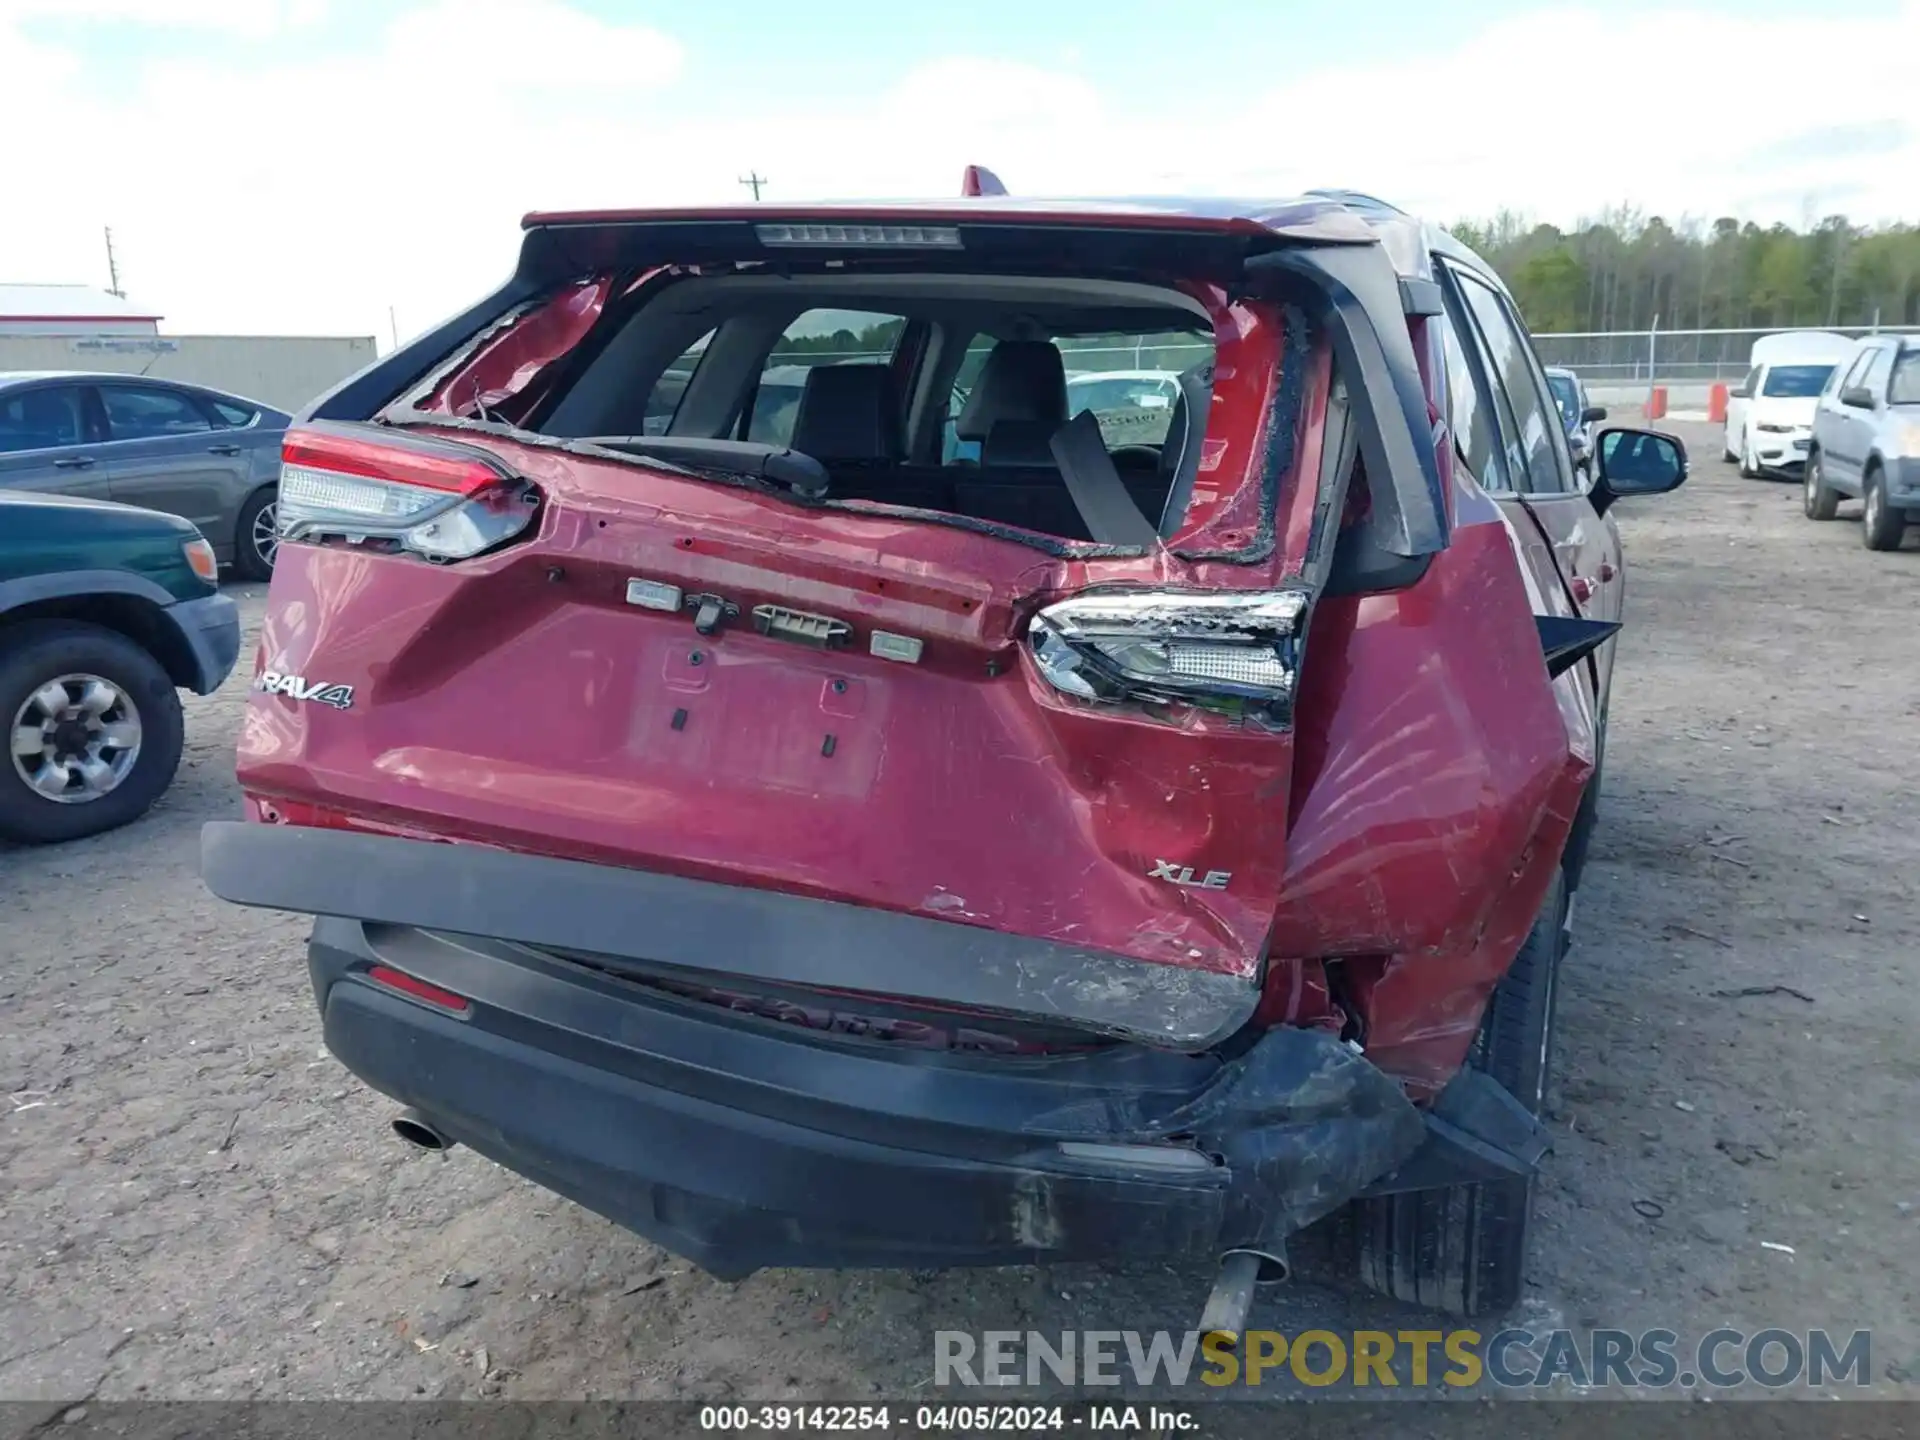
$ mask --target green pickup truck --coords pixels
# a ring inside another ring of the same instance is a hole
[[[140,817],[169,786],[180,760],[185,725],[177,688],[208,695],[228,677],[237,657],[241,630],[236,606],[218,591],[215,552],[193,524],[173,516],[102,501],[0,490],[0,723],[5,723],[9,763],[0,764],[0,840],[41,843],[69,840],[114,828]]]

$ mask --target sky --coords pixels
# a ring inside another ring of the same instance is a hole
[[[1604,0],[1304,0],[720,0],[23,0],[0,0],[0,282],[107,282],[103,227],[112,226],[123,290],[172,334],[411,335],[478,299],[510,271],[528,209],[738,202],[749,197],[739,178],[759,173],[770,201],[953,195],[966,163],[990,165],[1017,194],[1284,194],[1320,185],[1362,189],[1441,222],[1508,209],[1563,226],[1623,202],[1650,214],[1802,224],[1841,210],[1859,222],[1920,221],[1920,112],[1914,105],[1920,0]]]

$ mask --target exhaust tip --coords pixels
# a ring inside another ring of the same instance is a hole
[[[399,1138],[422,1150],[444,1152],[453,1148],[455,1142],[448,1138],[416,1110],[406,1109],[395,1116],[391,1122],[392,1129]]]
[[[1256,1283],[1260,1285],[1278,1284],[1288,1281],[1292,1274],[1292,1267],[1284,1251],[1247,1250],[1239,1253],[1254,1255],[1258,1261]]]
[[[1209,1296],[1199,1324],[1203,1336],[1225,1349],[1237,1351],[1251,1308],[1256,1285],[1278,1283],[1289,1278],[1291,1269],[1284,1252],[1237,1249],[1223,1255],[1218,1280]]]

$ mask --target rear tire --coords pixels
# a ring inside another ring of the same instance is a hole
[[[1903,541],[1906,525],[1904,513],[1890,506],[1886,494],[1884,473],[1876,463],[1865,473],[1863,493],[1864,502],[1862,536],[1864,547],[1877,551],[1896,551]]]
[[[1806,518],[1816,521],[1830,521],[1836,518],[1840,497],[1839,493],[1826,485],[1819,451],[1811,452],[1806,463],[1803,493],[1803,510]]]
[[[0,630],[0,720],[8,753],[0,762],[0,838],[31,844],[64,842],[116,828],[142,816],[171,783],[181,756],[185,731],[180,701],[171,678],[151,654],[121,634],[95,625],[65,621],[36,621]],[[54,705],[42,698],[65,680],[70,699],[81,700],[87,681],[97,681],[122,696],[120,704],[96,717],[125,728],[134,738],[122,747],[107,746],[88,762],[116,773],[111,785],[94,795],[77,779],[68,798],[50,798],[47,792],[64,772],[70,779],[79,771],[58,757],[74,754],[70,724],[85,727],[89,718],[79,704],[70,720],[54,727],[55,761],[21,751],[35,729],[55,725]]]
[[[276,516],[277,488],[269,485],[254,493],[241,507],[237,521],[234,546],[234,570],[243,580],[258,581],[270,580],[277,546],[277,536],[274,531]]]
[[[1359,1275],[1368,1287],[1402,1301],[1468,1317],[1499,1315],[1515,1306],[1523,1291],[1534,1182],[1529,1178],[1362,1200],[1353,1209]],[[1490,1000],[1470,1064],[1497,1079],[1535,1115],[1542,1113],[1551,1066],[1558,971],[1564,948],[1568,893],[1563,873],[1556,871],[1531,932]]]

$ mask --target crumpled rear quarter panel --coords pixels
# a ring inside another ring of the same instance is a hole
[[[1401,593],[1322,599],[1314,614],[1297,714],[1296,757],[1286,880],[1268,952],[1274,957],[1331,956],[1381,957],[1353,965],[1369,1058],[1419,1092],[1437,1091],[1461,1063],[1479,1025],[1486,998],[1525,938],[1558,862],[1593,760],[1593,708],[1574,671],[1547,682],[1527,587],[1497,509],[1483,495],[1455,493],[1461,507],[1452,542],[1421,581]]]

